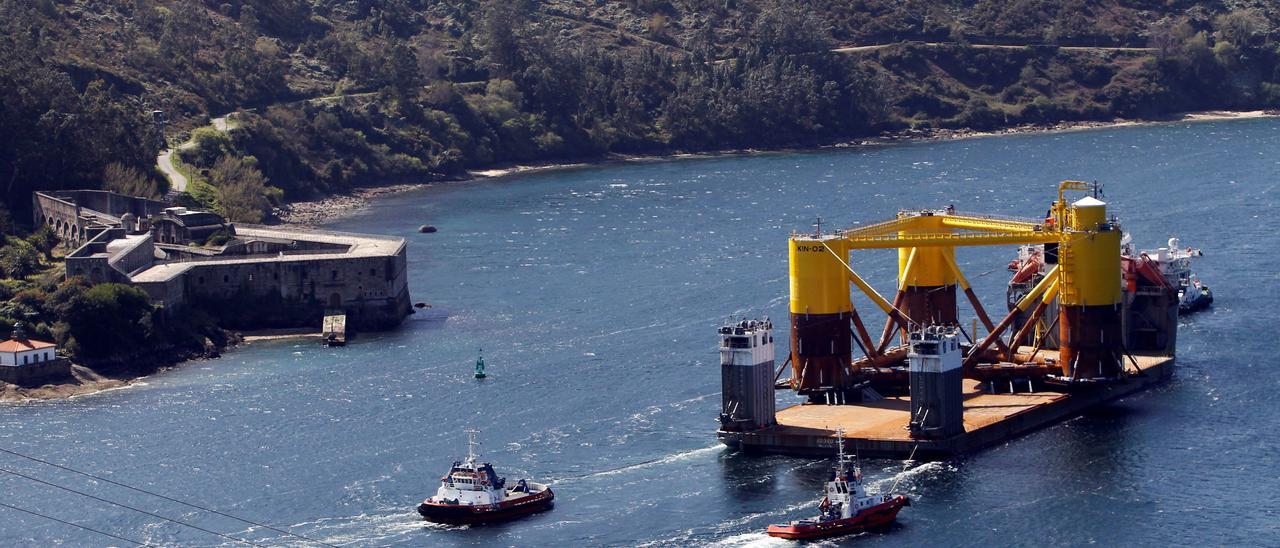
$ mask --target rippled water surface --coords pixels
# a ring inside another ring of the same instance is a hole
[[[218,360],[190,363],[130,388],[63,401],[0,406],[0,446],[342,545],[625,545],[770,544],[760,532],[769,523],[810,515],[830,461],[738,454],[714,443],[719,384],[714,329],[727,317],[767,315],[786,321],[786,235],[821,218],[835,227],[887,218],[900,208],[955,205],[958,210],[1034,216],[1046,210],[1059,178],[1096,179],[1139,247],[1156,247],[1171,234],[1206,250],[1196,269],[1218,297],[1213,309],[1181,321],[1177,376],[1157,389],[977,454],[902,470],[898,461],[863,461],[874,488],[887,489],[897,478],[915,502],[888,532],[843,539],[840,543],[933,545],[1280,544],[1280,382],[1274,374],[1280,300],[1280,240],[1275,222],[1280,181],[1280,122],[1258,120],[1131,128],[829,151],[618,164],[427,188],[381,199],[368,212],[333,224],[336,229],[401,235],[409,240],[412,298],[434,305],[391,333],[363,334],[344,349],[323,349],[314,340],[253,343]],[[461,529],[425,525],[412,510],[465,448],[462,428],[482,428],[483,451],[505,476],[547,479],[558,493],[555,510],[505,525]],[[234,542],[0,473],[0,501],[156,545],[220,545]],[[261,544],[294,544],[295,539],[1,454],[0,466]],[[0,546],[103,545],[112,540],[0,507]],[[992,311],[1001,308],[1011,248],[962,249],[959,261]],[[888,292],[896,264],[891,251],[854,254],[855,268]],[[490,378],[477,382],[469,376],[479,346],[484,348]],[[416,234],[423,222],[439,226],[438,234]]]

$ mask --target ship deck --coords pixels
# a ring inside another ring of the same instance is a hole
[[[1071,392],[1043,391],[1031,393],[990,393],[981,389],[979,381],[968,379],[963,380],[964,400],[964,432],[950,438],[931,440],[919,440],[912,438],[907,428],[910,416],[910,400],[908,396],[887,397],[882,400],[844,405],[800,404],[780,410],[776,415],[778,425],[752,432],[719,431],[718,438],[727,445],[760,452],[811,455],[834,454],[836,429],[843,429],[846,451],[856,450],[866,456],[906,458],[915,450],[918,457],[935,458],[974,450],[1015,437],[1077,415],[1091,407],[1143,390],[1168,378],[1172,372],[1174,358],[1159,356],[1135,356],[1137,366],[1125,360],[1131,376],[1126,380],[1085,391]],[[1056,352],[1042,351],[1048,358],[1056,358]],[[1025,390],[1025,382],[1018,382],[1017,387]]]

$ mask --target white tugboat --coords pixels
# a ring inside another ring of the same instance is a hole
[[[449,524],[471,524],[503,521],[549,509],[553,506],[554,492],[546,485],[521,479],[513,486],[506,486],[506,478],[498,477],[491,464],[477,462],[475,429],[468,429],[468,454],[466,460],[454,462],[448,474],[441,478],[441,484],[435,495],[424,500],[418,507],[419,513],[428,521]]]
[[[1191,259],[1203,256],[1201,249],[1181,246],[1177,237],[1168,239],[1168,246],[1152,250],[1143,250],[1141,254],[1155,260],[1161,273],[1169,284],[1178,291],[1180,313],[1194,312],[1212,304],[1213,296],[1209,287],[1201,282],[1191,268]]]
[[[893,493],[869,496],[865,492],[859,465],[850,466],[850,459],[843,451],[843,431],[837,431],[838,461],[832,479],[826,483],[826,493],[819,506],[821,514],[812,518],[793,521],[787,524],[775,524],[768,527],[765,534],[775,537],[794,540],[825,538],[859,532],[892,522],[903,507],[911,504],[905,495]]]

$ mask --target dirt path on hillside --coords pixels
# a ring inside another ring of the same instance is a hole
[[[194,141],[190,139],[174,148],[164,150],[157,156],[157,165],[170,182],[170,194],[186,192],[189,182],[188,178],[175,167],[173,155],[178,151],[190,149],[195,146]],[[210,125],[219,131],[224,132],[228,131],[228,114],[211,119]]]

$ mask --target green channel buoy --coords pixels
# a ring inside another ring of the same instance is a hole
[[[480,349],[480,354],[476,362],[475,366],[475,370],[474,377],[477,379],[481,379],[486,378],[485,369],[485,365],[482,354],[482,349]]]

